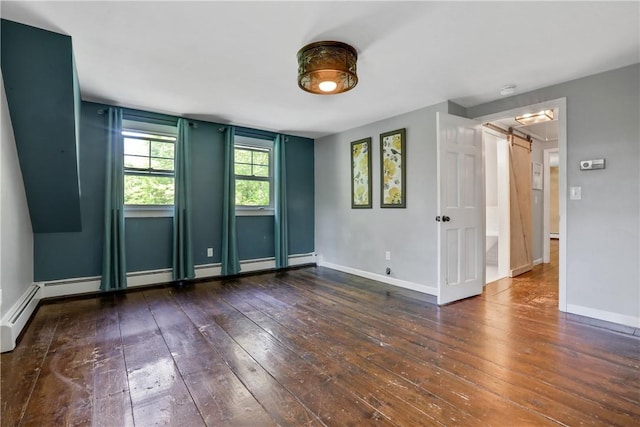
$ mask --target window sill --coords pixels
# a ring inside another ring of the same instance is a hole
[[[145,206],[137,205],[135,206],[124,206],[124,218],[138,218],[161,217],[174,217],[174,205],[166,206]]]
[[[274,216],[275,212],[273,208],[236,208],[236,216]]]

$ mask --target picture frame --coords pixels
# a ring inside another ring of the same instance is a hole
[[[536,162],[532,162],[532,190],[543,190],[543,164]]]
[[[372,169],[371,152],[372,138],[366,138],[351,142],[350,146],[351,152],[351,205],[352,209],[372,208]]]
[[[381,208],[406,208],[406,129],[403,128],[380,134],[380,187],[381,197],[380,204]]]

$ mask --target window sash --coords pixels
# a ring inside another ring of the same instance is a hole
[[[144,176],[156,176],[169,177],[174,178],[175,176],[174,172],[172,171],[152,170],[128,168],[130,169],[125,169],[124,173],[125,175]]]
[[[273,151],[272,147],[267,147],[239,144],[234,144],[234,150],[242,150],[250,153],[250,158],[239,161],[238,156],[234,157],[234,173],[236,184],[240,181],[257,182],[263,182],[268,183],[269,194],[268,195],[269,204],[237,204],[235,205],[238,212],[259,210],[264,211],[270,211],[274,205],[274,193],[273,166]],[[239,169],[245,169],[245,173],[237,173],[238,166],[242,167]],[[257,159],[255,154],[259,154],[263,157],[267,157],[263,160]],[[263,173],[259,174],[261,168]]]
[[[133,129],[123,129],[122,134],[126,146],[126,140],[135,140],[143,142],[147,145],[143,150],[137,150],[131,149],[129,153],[125,150],[123,157],[123,161],[138,159],[145,159],[143,160],[138,160],[140,166],[145,163],[147,167],[124,166],[124,176],[158,177],[169,178],[175,183],[175,146],[176,136],[152,131],[140,131]],[[175,193],[172,204],[125,204],[126,209],[159,209],[166,210],[172,208],[175,202]],[[161,155],[156,155],[152,154],[154,149],[157,150],[166,144],[171,144],[173,149],[172,157],[167,156],[168,153],[160,153]],[[169,167],[167,163],[171,163],[171,169],[165,168],[153,168],[154,161],[158,161],[161,166]],[[143,217],[149,212],[140,211]]]
[[[146,136],[144,137],[131,136],[134,132],[123,131],[123,136],[127,139],[147,142],[148,144],[147,152],[143,155],[138,153],[134,154],[128,154],[125,149],[124,155],[124,159],[130,158],[145,159],[148,167],[144,168],[131,166],[124,166],[125,173],[130,172],[145,172],[149,174],[174,174],[175,166],[175,137],[163,137],[160,135],[156,136],[145,134],[134,134]],[[153,142],[157,142],[163,144],[172,144],[174,151],[174,156],[170,157],[154,155],[152,154]],[[153,160],[170,160],[173,165],[173,169],[159,169],[152,167]]]
[[[270,180],[272,176],[272,150],[268,148],[252,147],[239,145],[235,145],[234,150],[241,150],[251,152],[251,159],[250,163],[241,161],[234,159],[234,172],[236,177],[249,178],[260,178],[264,180]],[[254,156],[256,153],[267,154],[267,164],[254,162]],[[249,166],[251,174],[236,173],[237,165]],[[267,176],[261,175],[256,175],[254,171],[255,167],[262,168],[266,168],[267,172]]]

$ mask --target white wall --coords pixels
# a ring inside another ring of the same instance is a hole
[[[33,282],[33,236],[22,176],[20,170],[13,131],[6,99],[4,86],[1,82],[2,88],[0,127],[1,131],[0,172],[0,288],[2,292],[2,299],[0,307],[0,317],[4,317],[6,313],[26,291]]]
[[[467,109],[468,117],[479,117],[560,98],[567,98],[567,187],[582,186],[582,200],[569,200],[568,194],[561,195],[566,201],[567,236],[561,236],[561,244],[566,245],[566,299],[567,311],[640,328],[640,181],[639,177],[640,151],[640,63],[626,67],[556,85]],[[606,158],[606,170],[580,171],[578,166],[581,159]]]
[[[437,286],[437,224],[435,220],[437,204],[436,193],[436,112],[448,112],[447,102],[315,140],[315,161],[316,249],[321,265],[329,263],[341,267],[384,276],[386,266],[391,268],[391,278],[404,281],[403,285],[432,293]],[[380,208],[380,152],[379,134],[406,127],[407,185],[406,208]],[[350,188],[350,142],[367,137],[372,137],[372,157],[373,209],[351,209]],[[385,251],[391,251],[391,261],[385,261]]]

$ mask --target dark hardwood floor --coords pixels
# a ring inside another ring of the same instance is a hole
[[[264,426],[348,425],[449,426],[640,425],[640,339],[572,321],[557,310],[557,262],[538,266],[521,277],[488,284],[483,295],[440,308],[425,301],[422,295],[324,268],[309,268],[198,284],[179,289],[167,287],[86,299],[70,299],[40,306],[15,351],[1,355],[1,412],[3,426],[39,426],[84,425],[123,426],[175,425],[183,427],[203,425]]]

